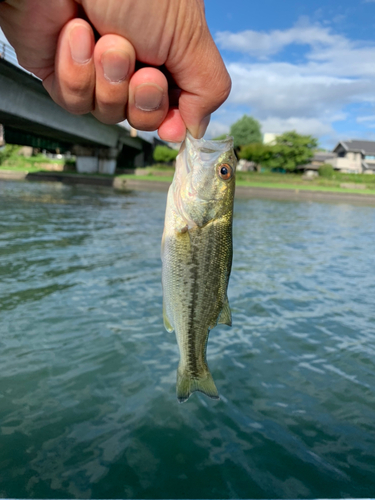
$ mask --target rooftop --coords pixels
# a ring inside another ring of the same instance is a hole
[[[340,145],[347,151],[360,152],[366,155],[375,155],[375,141],[355,140],[346,140],[344,141],[340,141],[336,146],[333,151],[336,151]]]

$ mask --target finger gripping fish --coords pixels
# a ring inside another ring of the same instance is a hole
[[[175,331],[180,353],[180,361],[177,372],[177,397],[179,402],[185,402],[193,392],[200,391],[214,399],[218,399],[219,395],[206,361],[206,347],[209,333],[219,322],[231,326],[231,313],[228,302],[227,290],[232,260],[232,226],[236,160],[233,148],[233,138],[217,141],[196,140],[188,133],[177,158],[174,178],[169,190],[168,195],[162,244],[162,253],[163,314],[165,328],[170,332]]]

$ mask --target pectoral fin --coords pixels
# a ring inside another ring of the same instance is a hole
[[[229,326],[232,326],[232,319],[231,312],[228,300],[226,296],[223,307],[218,319],[218,324],[225,324]]]
[[[173,328],[169,319],[167,315],[165,305],[163,301],[163,316],[164,326],[166,330],[170,333],[174,331],[174,328]]]

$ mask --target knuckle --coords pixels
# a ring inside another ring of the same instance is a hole
[[[78,98],[82,98],[84,97],[88,94],[92,93],[92,83],[90,79],[84,78],[75,78],[66,82],[66,87],[70,95],[80,97]]]
[[[218,99],[222,104],[229,97],[231,90],[232,86],[232,82],[229,74],[226,70],[225,73],[221,78],[217,80],[217,84],[216,93]]]
[[[80,115],[88,113],[92,110],[92,102],[88,101],[87,99],[85,100],[80,99],[76,98],[78,99],[73,99],[65,100],[63,101],[62,105],[69,113],[74,114]]]
[[[107,125],[113,125],[118,123],[124,120],[125,119],[125,115],[120,115],[112,113],[112,114],[105,113],[101,111],[95,110],[93,111],[92,112],[93,116],[99,120],[101,122]]]

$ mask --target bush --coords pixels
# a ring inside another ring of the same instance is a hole
[[[156,162],[164,163],[168,163],[174,161],[178,154],[178,151],[170,148],[166,146],[158,145],[157,145],[154,150],[153,157]]]
[[[13,157],[15,157],[22,146],[9,144],[7,144],[1,149],[0,150],[0,165]]]
[[[328,178],[332,178],[334,174],[334,170],[331,164],[324,164],[319,167],[319,175],[322,177]]]

